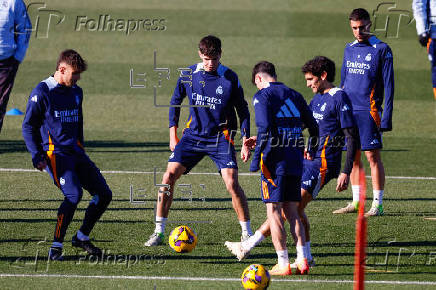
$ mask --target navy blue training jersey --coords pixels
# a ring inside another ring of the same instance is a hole
[[[76,85],[69,87],[58,84],[53,77],[49,77],[37,85],[32,91],[29,97],[26,112],[22,126],[22,131],[25,143],[33,159],[38,155],[43,154],[43,151],[60,152],[72,150],[80,150],[79,147],[83,146],[83,122],[82,107],[83,93],[81,88]]]
[[[352,43],[347,44],[345,48],[341,76],[341,88],[343,88],[349,97],[355,111],[369,111],[374,120],[379,128],[386,130],[392,130],[392,114],[393,108],[394,86],[393,57],[392,52],[389,46],[372,35],[367,42],[359,43],[357,40]],[[382,110],[383,99],[385,97],[384,108]],[[383,111],[382,118],[379,117]]]
[[[320,158],[328,163],[323,165],[327,168],[340,168],[341,164],[342,149],[345,139],[342,129],[354,127],[355,125],[352,106],[347,94],[342,90],[336,87],[330,89],[326,94],[316,94],[311,101],[309,106],[313,113],[313,115],[317,122],[319,127],[319,140],[318,149],[314,158]]]
[[[258,91],[253,98],[253,103],[255,111],[255,118],[258,131],[257,136],[257,143],[250,170],[255,172],[260,167],[265,177],[271,176],[273,178],[278,175],[288,175],[301,176],[302,172],[304,141],[302,134],[303,126],[307,127],[313,132],[317,132],[317,125],[307,104],[301,94],[279,82],[270,82],[270,86]]]
[[[179,78],[171,100],[171,105],[181,105],[184,98],[187,96],[189,100],[190,112],[186,125],[187,129],[191,135],[199,139],[208,140],[212,138],[216,139],[218,134],[224,132],[226,136],[233,135],[237,129],[237,121],[235,108],[240,120],[241,136],[250,136],[250,117],[247,103],[244,98],[243,90],[235,73],[227,67],[220,64],[216,72],[208,72],[204,71],[202,62],[194,65],[190,66],[191,71],[185,72]],[[180,113],[180,107],[170,107],[169,112],[169,127],[178,126]],[[194,106],[205,106],[203,107],[192,107]]]

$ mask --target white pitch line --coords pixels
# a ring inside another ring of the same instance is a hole
[[[132,171],[110,170],[106,170],[104,171],[100,171],[104,174],[141,174],[146,175],[155,173],[160,174],[165,173],[160,171],[152,172],[154,171]],[[418,177],[408,176],[386,176],[385,179],[392,179],[415,180],[436,180],[436,177],[424,177],[416,176]],[[34,169],[11,168],[0,168],[0,172],[28,172],[37,173],[41,171]],[[219,172],[191,172],[187,175],[219,175]],[[259,176],[261,173],[253,173],[241,172],[237,174],[240,176]],[[371,176],[366,176],[367,180],[371,178]]]
[[[77,278],[100,279],[113,279],[136,280],[168,280],[191,281],[230,281],[228,282],[240,281],[240,279],[236,278],[193,277],[158,276],[125,276],[107,275],[109,276],[101,275],[75,275],[53,274],[10,274],[4,273],[0,274],[0,278],[13,277],[50,278]],[[282,282],[293,282],[300,283],[298,282],[309,283],[354,283],[354,280],[328,280],[316,279],[312,280],[306,279],[298,280],[300,279],[272,279],[273,283]],[[436,282],[430,281],[383,281],[385,280],[376,281],[370,280],[372,281],[365,281],[365,283],[370,284],[383,284],[406,285],[436,285]]]

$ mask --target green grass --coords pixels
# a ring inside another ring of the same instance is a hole
[[[153,106],[153,87],[159,79],[153,69],[153,52],[157,50],[157,65],[171,69],[170,81],[164,79],[157,93],[157,103],[168,103],[177,78],[177,69],[199,62],[196,46],[201,37],[210,33],[219,35],[223,42],[223,63],[238,73],[248,102],[256,91],[251,82],[251,68],[258,60],[267,59],[276,64],[280,80],[299,91],[309,100],[313,94],[306,87],[300,69],[306,60],[316,55],[326,55],[335,61],[339,72],[344,45],[353,40],[348,24],[348,13],[354,8],[362,6],[372,12],[380,1],[297,1],[217,1],[209,3],[195,0],[185,1],[91,1],[47,1],[47,8],[62,11],[66,16],[64,23],[51,27],[48,39],[32,37],[26,58],[20,67],[8,108],[18,108],[24,111],[29,93],[38,82],[52,74],[58,53],[65,48],[76,48],[89,63],[89,70],[82,75],[80,83],[85,93],[84,105],[86,150],[101,170],[148,171],[164,171],[170,153],[168,147],[168,108]],[[67,234],[65,247],[67,260],[62,263],[46,263],[57,211],[62,196],[47,174],[36,172],[0,172],[0,273],[35,274],[106,275],[239,278],[244,268],[251,263],[260,263],[270,268],[277,260],[270,238],[255,249],[247,260],[240,264],[223,246],[225,240],[239,240],[240,229],[227,192],[218,175],[186,175],[178,184],[192,184],[193,202],[187,200],[182,187],[177,187],[168,230],[185,221],[198,232],[199,242],[193,253],[183,255],[173,252],[167,245],[151,249],[142,246],[154,228],[153,219],[156,191],[152,174],[104,174],[115,196],[112,203],[92,234],[97,244],[119,258],[115,263],[94,264],[75,251],[69,243],[74,232],[80,225],[89,197],[86,192]],[[368,223],[368,261],[367,280],[416,281],[436,281],[435,239],[435,221],[424,218],[436,216],[435,188],[436,180],[386,179],[385,217],[370,219]],[[388,176],[434,176],[434,158],[436,104],[431,93],[430,67],[424,49],[418,45],[414,24],[401,22],[399,38],[385,38],[382,32],[377,34],[391,46],[394,54],[395,78],[394,130],[384,135],[383,159]],[[331,211],[347,203],[351,192],[335,193],[332,181],[321,193],[319,199],[309,205],[307,212],[312,223],[312,243],[317,265],[307,277],[291,277],[306,280],[353,280],[355,215],[340,216],[332,215]],[[64,288],[92,288],[201,289],[210,288],[239,289],[241,284],[236,281],[182,281],[20,277],[1,277],[2,288],[52,288],[54,283]],[[166,31],[154,32],[138,31],[126,36],[123,32],[96,32],[74,31],[75,19],[80,15],[96,18],[101,14],[109,14],[116,19],[165,18]],[[0,168],[33,168],[21,135],[22,117],[7,116],[0,138]],[[265,217],[265,207],[260,200],[258,176],[240,176],[240,182],[248,198],[253,228],[259,227]],[[350,289],[351,283],[282,282],[272,281],[271,289],[295,288],[308,289]],[[142,90],[129,88],[129,69],[137,73],[147,73],[147,87]],[[430,289],[431,286],[366,284],[368,289]],[[211,160],[205,159],[192,171],[213,173],[217,170]],[[147,256],[139,263],[127,266],[122,256]],[[130,204],[129,186],[143,203]],[[411,1],[401,1],[396,9],[411,10]],[[248,172],[248,164],[239,163],[240,172]],[[383,20],[384,10],[374,25],[379,28]],[[186,119],[188,110],[182,110],[181,121]],[[295,254],[293,246],[289,243],[291,257]],[[252,134],[256,130],[252,114]],[[372,196],[369,184],[368,197]]]

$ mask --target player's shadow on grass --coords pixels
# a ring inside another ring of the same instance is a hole
[[[16,203],[27,202],[39,202],[43,203],[48,202],[58,202],[58,203],[62,202],[62,199],[0,199],[0,203],[12,202]],[[131,200],[127,199],[112,199],[111,203],[118,202],[128,202]],[[92,200],[90,199],[82,199],[81,202],[89,202]],[[157,201],[154,199],[143,199],[146,201]]]
[[[5,153],[23,152],[27,152],[27,149],[25,144],[23,140],[0,140],[0,154]]]
[[[436,216],[436,212],[435,211],[425,212],[417,210],[416,212],[394,212],[384,213],[384,216],[395,217],[413,216],[417,217]]]
[[[368,248],[389,247],[415,247],[419,246],[428,247],[435,247],[436,245],[436,241],[403,241],[399,242],[395,241],[389,242],[389,243],[385,241],[386,242],[369,242],[368,244]],[[419,253],[414,254],[418,256]]]
[[[33,219],[15,218],[12,218],[8,219],[0,219],[0,223],[53,223],[57,221],[56,219],[49,219],[39,218]],[[106,220],[102,219],[104,220],[100,220],[97,222],[104,224],[135,224],[137,223],[142,224],[149,222],[150,221],[142,220]],[[73,222],[77,222],[80,223],[84,220],[80,219],[73,219]],[[7,242],[7,240],[0,240],[0,243],[4,242],[3,241]]]
[[[417,197],[415,198],[384,198],[385,201],[436,201],[436,197],[434,198],[425,198]],[[316,199],[318,200],[316,201],[347,201],[351,200],[347,197],[321,197]]]
[[[215,207],[175,207],[170,210],[175,211],[188,211],[186,210],[193,211],[222,211],[233,210],[233,208],[227,207],[221,207],[223,208]],[[56,211],[59,209],[56,207],[52,208],[1,208],[1,211],[14,212],[30,212],[47,211],[49,212]],[[107,208],[106,211],[153,211],[154,207],[130,207],[128,208]],[[75,211],[86,211],[86,208],[79,208]]]
[[[127,142],[119,140],[99,141],[101,140],[90,140],[85,142],[85,149],[89,149],[89,151],[96,152],[118,153],[139,152],[169,152],[169,142]],[[23,140],[0,140],[0,153],[28,152],[26,146]],[[139,148],[136,150],[102,150],[105,148],[109,149],[112,148]],[[162,147],[162,149],[139,149],[142,148],[151,148],[155,147]]]

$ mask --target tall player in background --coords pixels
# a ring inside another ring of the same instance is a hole
[[[156,246],[162,244],[169,210],[173,199],[175,181],[183,174],[187,173],[205,156],[209,156],[215,163],[232,198],[232,203],[242,229],[242,241],[252,235],[247,201],[244,192],[238,183],[238,170],[235,150],[233,141],[237,128],[236,109],[240,122],[241,133],[244,143],[250,132],[250,116],[247,103],[244,98],[243,90],[235,73],[227,67],[220,63],[221,53],[221,42],[219,38],[209,35],[200,40],[198,52],[202,62],[191,66],[190,72],[186,72],[179,78],[171,100],[171,106],[169,112],[170,148],[173,152],[170,156],[167,169],[162,180],[162,184],[169,185],[159,188],[157,203],[155,232],[148,239],[144,246]],[[177,135],[180,112],[180,106],[186,96],[189,100],[190,114],[180,142]],[[249,158],[251,153],[247,146],[243,145],[241,151],[241,158],[245,163]]]
[[[428,58],[429,58],[431,65],[433,88],[433,94],[436,101],[436,43],[435,45],[436,37],[436,23],[435,19],[436,15],[436,0],[413,0],[412,6],[416,23],[416,27],[419,41],[422,46],[427,47]]]
[[[82,225],[72,239],[72,245],[83,249],[90,254],[98,256],[103,252],[91,243],[89,235],[98,220],[105,211],[112,198],[112,193],[100,171],[85,153],[84,148],[82,103],[83,99],[83,90],[76,84],[80,77],[81,73],[86,70],[87,64],[75,50],[65,50],[60,54],[55,74],[39,83],[29,97],[26,113],[22,126],[24,140],[28,149],[31,154],[34,167],[41,171],[45,169],[51,176],[55,184],[62,192],[65,197],[58,210],[53,243],[49,251],[49,260],[63,260],[63,243],[66,232],[83,194],[82,187],[86,189],[93,197],[86,211]]]
[[[341,74],[341,86],[350,98],[353,107],[354,115],[359,130],[361,149],[357,152],[351,175],[353,202],[344,207],[333,212],[337,214],[357,212],[358,207],[360,186],[359,181],[359,170],[363,170],[361,159],[361,151],[364,151],[370,165],[373,191],[373,200],[371,208],[365,215],[370,216],[379,216],[384,214],[382,202],[383,198],[385,179],[385,173],[380,152],[382,148],[382,132],[392,131],[392,120],[394,89],[393,57],[390,47],[370,33],[371,22],[369,14],[364,8],[353,9],[349,17],[351,29],[356,40],[346,45],[344,52],[344,56]],[[382,107],[384,98],[384,109]]]

